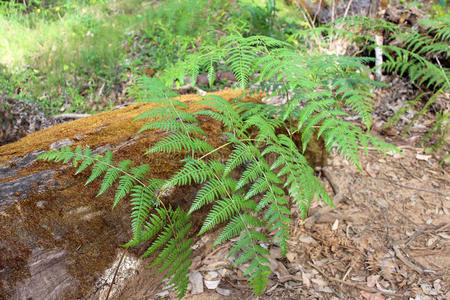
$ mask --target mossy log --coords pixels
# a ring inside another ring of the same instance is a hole
[[[134,118],[144,111],[150,108],[151,104],[139,103],[119,109],[61,124],[33,133],[15,142],[0,147],[0,298],[13,299],[56,299],[95,298],[97,279],[113,262],[120,244],[127,242],[131,236],[128,208],[125,201],[112,211],[113,190],[97,198],[98,182],[84,187],[87,174],[75,175],[72,166],[36,161],[37,155],[43,151],[68,145],[73,146],[89,147],[100,153],[109,150],[113,151],[117,160],[131,159],[137,164],[148,163],[152,168],[152,177],[168,178],[179,165],[179,155],[156,155],[144,156],[145,151],[164,135],[157,132],[145,132],[136,136],[137,132],[144,123],[140,121],[132,122]],[[188,188],[183,191],[176,192],[167,200],[187,205],[196,191]],[[203,127],[212,136],[216,136],[218,140],[210,142],[219,146],[222,129],[217,122],[207,122]],[[240,96],[240,91],[226,90],[218,93],[227,100]],[[198,95],[183,95],[180,99],[188,104],[200,99]],[[130,250],[138,255],[141,248]]]
[[[65,146],[90,148],[99,153],[109,150],[114,152],[116,160],[131,159],[137,165],[146,163],[152,167],[150,177],[169,178],[180,165],[181,154],[162,154],[142,155],[166,134],[161,132],[145,132],[135,135],[145,121],[131,121],[137,116],[150,108],[152,104],[138,103],[119,109],[61,124],[33,133],[15,142],[0,147],[0,298],[13,299],[98,299],[99,286],[110,284],[98,281],[117,257],[118,249],[132,237],[129,219],[129,208],[126,201],[121,202],[115,209],[111,209],[114,190],[97,197],[99,182],[84,186],[88,174],[74,175],[74,168],[68,165],[36,161],[37,155],[44,151]],[[185,187],[172,192],[164,201],[187,208],[191,204],[196,192],[195,187]],[[222,134],[223,128],[214,120],[203,120],[202,128],[212,137],[208,140],[213,147],[223,144]],[[241,95],[239,90],[226,90],[216,93],[229,101]],[[194,95],[184,95],[179,98],[190,106],[192,110],[199,109],[192,104],[201,97]],[[138,255],[142,253],[142,248],[129,249],[131,254]],[[258,96],[250,101],[260,101]]]

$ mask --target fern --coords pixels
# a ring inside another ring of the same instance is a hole
[[[222,39],[217,46],[204,47],[192,55],[187,63],[180,62],[171,69],[173,73],[164,75],[162,80],[172,86],[174,82],[182,83],[186,74],[193,83],[200,70],[207,70],[211,84],[217,67],[227,67],[234,73],[242,90],[253,84],[251,93],[265,91],[269,97],[281,96],[286,98],[286,102],[278,107],[262,103],[246,103],[236,99],[230,102],[218,96],[208,96],[195,103],[201,110],[192,113],[161,80],[141,78],[132,93],[140,101],[151,103],[152,107],[135,119],[148,121],[139,132],[150,130],[162,131],[164,137],[149,149],[147,153],[181,153],[185,157],[180,161],[183,165],[167,180],[152,178],[149,165],[134,166],[127,160],[115,164],[111,151],[102,156],[87,150],[65,148],[41,154],[42,159],[67,162],[72,161],[78,173],[91,166],[92,170],[88,183],[104,174],[98,196],[117,183],[113,207],[122,199],[129,199],[133,237],[125,246],[129,247],[150,242],[144,256],[158,253],[152,264],[172,280],[180,298],[186,293],[188,268],[192,251],[191,215],[205,208],[209,208],[198,235],[222,227],[215,245],[231,240],[230,255],[237,254],[235,265],[249,263],[245,273],[256,295],[261,295],[270,276],[268,251],[263,244],[272,243],[279,245],[284,256],[288,250],[289,228],[291,221],[291,208],[295,207],[305,219],[312,199],[320,199],[331,206],[332,202],[304,156],[305,149],[318,138],[323,139],[328,151],[337,151],[359,168],[360,148],[367,149],[370,143],[382,152],[393,150],[390,145],[370,135],[372,103],[370,90],[375,83],[369,79],[365,65],[370,59],[330,55],[307,54],[275,39],[260,36],[246,37],[234,35]],[[160,199],[163,191],[185,185],[196,185],[198,190],[190,209],[186,212],[179,207],[169,207]],[[226,138],[222,144],[214,148],[208,141],[211,136],[201,128],[198,116],[220,122]],[[366,128],[347,122],[343,116],[358,115]],[[302,147],[298,148],[292,137],[301,134]]]
[[[326,49],[330,40],[344,39],[359,46],[364,50],[371,52],[377,47],[381,48],[385,59],[381,67],[386,72],[399,74],[401,76],[408,76],[417,86],[424,86],[429,89],[433,89],[437,93],[450,90],[450,70],[441,64],[440,60],[446,61],[450,54],[450,15],[446,15],[438,18],[418,20],[427,33],[419,31],[415,28],[400,27],[395,24],[382,20],[356,16],[344,18],[332,23],[315,28],[298,31],[294,36],[300,43],[316,43],[309,48],[316,49]],[[367,111],[366,102],[362,101],[364,94],[356,93],[359,89],[352,88],[347,90],[354,95],[343,100],[360,114],[368,127],[368,114],[361,114]],[[395,124],[402,115],[417,100],[408,102],[386,123],[385,127]],[[446,125],[438,120],[426,136],[428,141],[434,133],[446,131]],[[406,131],[412,126],[419,117],[427,112],[430,103],[436,96],[431,96],[421,111],[416,114],[410,122]],[[377,45],[373,33],[383,31],[389,37],[384,45]],[[443,144],[442,135],[431,149],[437,149]]]
[[[164,247],[153,264],[155,266],[160,265],[159,270],[163,271],[170,268],[167,276],[172,276],[171,282],[176,286],[177,291],[180,296],[186,292],[188,282],[187,275],[189,271],[192,239],[187,237],[190,227],[189,216],[180,209],[173,211],[170,207],[166,207],[160,200],[160,196],[156,192],[164,184],[163,180],[152,178],[145,182],[143,180],[150,170],[149,166],[143,165],[132,168],[128,171],[131,161],[127,160],[118,163],[116,168],[113,164],[113,154],[109,151],[103,156],[92,153],[91,149],[82,150],[78,146],[74,152],[69,147],[65,147],[60,150],[53,150],[39,155],[38,159],[50,161],[63,161],[67,163],[72,160],[75,167],[80,160],[82,162],[77,172],[93,165],[91,174],[86,183],[90,183],[104,172],[105,175],[97,197],[113,185],[115,181],[119,180],[119,185],[114,199],[113,208],[123,197],[130,195],[131,215],[131,224],[133,236],[130,242],[124,245],[126,247],[135,246],[148,241],[158,235],[159,236],[146,251],[143,256],[149,255],[160,248]],[[170,259],[167,258],[167,253],[171,254]],[[151,210],[156,212],[151,214]]]

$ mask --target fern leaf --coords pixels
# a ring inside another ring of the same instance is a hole
[[[203,140],[193,137],[186,136],[185,134],[179,133],[174,133],[169,136],[156,143],[156,145],[151,148],[145,153],[148,154],[158,152],[164,152],[168,153],[173,152],[181,152],[182,150],[189,151],[197,151],[202,153],[205,152],[212,151],[213,147]]]
[[[122,172],[126,172],[132,161],[128,160],[124,160],[118,164],[118,167],[109,167],[109,168],[106,172],[103,179],[102,184],[97,195],[98,196],[99,196],[105,192],[108,188],[112,186],[114,182],[118,179],[121,173]]]

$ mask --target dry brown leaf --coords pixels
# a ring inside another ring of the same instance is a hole
[[[367,286],[371,288],[374,288],[380,277],[380,275],[371,275],[367,277]]]
[[[272,247],[270,250],[270,257],[274,259],[281,259],[282,255],[281,257],[281,249],[278,247]]]
[[[376,174],[369,163],[367,163],[366,168],[365,168],[367,173],[373,178],[376,178]]]
[[[295,262],[296,254],[292,252],[288,252],[286,255],[286,257],[288,260],[288,261],[292,263],[294,260]]]
[[[310,278],[312,276],[311,274],[307,274],[303,272],[302,273],[302,281],[305,286],[309,289],[311,287],[311,283]]]
[[[385,300],[385,297],[382,295],[378,293],[372,293],[365,291],[361,291],[361,295],[364,299],[369,300]]]
[[[333,224],[331,228],[333,230],[331,231],[336,231],[338,228],[339,224],[339,220],[337,219],[336,219]]]
[[[328,285],[328,282],[327,282],[320,277],[318,276],[319,277],[312,278],[311,281],[313,283],[317,285],[318,285],[319,288],[322,288]]]

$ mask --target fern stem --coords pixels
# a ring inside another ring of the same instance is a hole
[[[181,122],[183,127],[184,127],[187,137],[192,141],[192,139],[186,126],[183,120],[178,112],[178,111],[173,104],[172,98],[170,98],[169,100],[168,98],[171,107],[177,116],[178,118]],[[192,148],[191,155],[193,159],[194,157],[194,151]]]
[[[438,57],[436,55],[435,58],[443,74],[445,79],[446,79],[447,84],[450,85],[450,82],[442,66]]]
[[[229,190],[225,188],[224,190],[230,200],[234,206],[243,224],[245,224],[245,221],[240,212],[240,210],[233,199],[231,195],[228,191]],[[250,246],[254,249],[255,253],[257,253],[257,251],[255,247],[254,246],[255,241],[253,239],[246,225],[243,229],[247,232],[246,233],[250,238],[252,242]],[[222,179],[221,181],[215,172],[214,175],[219,182],[221,182],[223,186],[225,186],[222,181]]]

